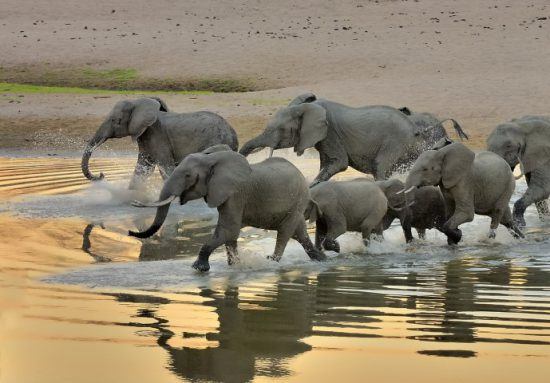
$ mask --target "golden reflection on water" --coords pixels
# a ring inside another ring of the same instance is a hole
[[[233,282],[210,283],[209,276],[197,277],[195,284],[173,290],[108,288],[72,286],[41,282],[41,278],[84,266],[94,269],[103,265],[176,258],[184,260],[192,258],[211,229],[209,222],[186,222],[182,232],[178,222],[168,226],[159,239],[141,242],[123,235],[130,218],[107,226],[81,218],[27,218],[8,213],[0,214],[0,382],[88,382],[271,381],[277,378],[292,381],[414,381],[431,382],[452,381],[547,382],[550,371],[550,259],[542,254],[508,257],[489,249],[487,255],[471,255],[466,251],[422,268],[404,266],[391,261],[392,254],[369,257],[369,262],[331,265],[321,269],[295,268],[282,269]],[[5,199],[30,193],[71,193],[85,184],[71,167],[77,166],[78,160],[19,159],[16,166],[0,159],[0,195]],[[111,174],[127,174],[127,169],[103,159]],[[45,173],[39,180],[28,182],[27,172]],[[191,274],[188,266],[180,273]],[[50,161],[59,167],[51,171]]]

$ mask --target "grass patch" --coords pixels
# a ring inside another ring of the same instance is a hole
[[[128,90],[92,89],[75,87],[57,86],[49,86],[25,84],[0,82],[0,93],[6,94],[164,94],[168,93],[175,94],[212,94],[212,91],[193,91],[189,90],[183,91],[162,91],[140,90]]]
[[[0,68],[0,81],[3,90],[9,87],[5,84],[12,84],[12,92],[43,93],[106,93],[110,91],[121,93],[165,92],[178,93],[218,92],[222,93],[233,92],[246,92],[260,89],[251,79],[210,77],[198,78],[162,78],[144,77],[134,68],[97,69],[87,68],[69,68],[53,70],[46,66],[26,67]]]

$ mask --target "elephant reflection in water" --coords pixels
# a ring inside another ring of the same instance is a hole
[[[300,340],[312,333],[315,293],[314,286],[307,285],[307,277],[301,283],[306,284],[304,289],[289,289],[284,285],[294,281],[284,281],[279,283],[273,300],[269,301],[262,299],[255,301],[245,300],[249,304],[255,304],[261,307],[249,309],[240,307],[239,288],[229,288],[223,292],[218,292],[207,289],[202,290],[200,295],[208,300],[203,305],[214,307],[219,321],[219,326],[216,332],[206,334],[206,340],[218,342],[218,346],[201,349],[186,347],[173,347],[170,341],[180,336],[169,329],[169,321],[158,315],[158,306],[171,302],[162,298],[151,297],[153,305],[139,311],[137,316],[154,320],[156,324],[150,324],[149,320],[144,324],[126,324],[131,326],[155,328],[160,334],[157,339],[157,344],[169,354],[168,369],[183,379],[233,382],[250,381],[256,374],[271,377],[287,376],[291,373],[286,365],[287,360],[311,349],[309,345]],[[149,302],[137,296],[126,294],[108,294],[123,302]],[[196,335],[183,333],[183,338]]]
[[[207,221],[198,225],[194,223],[190,226],[186,226],[185,234],[189,238],[183,238],[177,233],[182,224],[177,222],[166,225],[156,241],[141,242],[139,261],[150,261],[172,259],[179,257],[185,254],[196,254],[202,245],[204,236],[209,236],[214,225]],[[83,230],[82,250],[91,256],[95,262],[110,262],[111,258],[107,255],[102,255],[92,250],[91,235],[94,227],[98,226],[105,230],[103,223],[98,224],[90,223]]]

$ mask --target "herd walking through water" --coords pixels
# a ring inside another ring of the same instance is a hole
[[[449,120],[460,140],[469,138],[454,119],[439,120],[430,113],[413,113],[406,107],[399,109],[387,106],[350,107],[306,93],[297,97],[275,114],[262,133],[239,148],[236,132],[221,116],[210,112],[175,113],[159,98],[144,98],[118,102],[85,148],[82,160],[82,173],[90,180],[103,179],[103,173],[94,176],[88,167],[92,151],[108,139],[131,136],[138,144],[138,159],[129,187],[134,190],[142,187],[157,166],[165,183],[155,203],[133,202],[138,207],[156,207],[156,215],[150,227],[142,232],[129,231],[130,236],[148,238],[158,231],[166,218],[172,201],[179,197],[180,204],[203,198],[209,207],[218,209],[218,223],[210,239],[202,246],[193,267],[201,271],[209,271],[209,255],[221,245],[225,245],[229,264],[238,262],[237,240],[242,227],[248,226],[278,231],[272,260],[279,261],[290,238],[298,241],[312,260],[325,260],[324,250],[341,251],[337,237],[348,231],[360,232],[366,245],[374,234],[380,237],[396,218],[400,221],[406,242],[413,241],[412,227],[423,240],[427,229],[436,229],[445,235],[450,246],[459,243],[462,237],[460,225],[472,221],[475,214],[490,216],[489,238],[494,238],[497,227],[502,223],[515,238],[523,237],[524,213],[528,205],[535,204],[540,217],[550,214],[546,202],[550,194],[550,119],[542,116],[526,116],[498,125],[487,138],[487,150],[475,153],[460,142],[451,142],[442,124]],[[272,156],[274,149],[292,148],[300,156],[306,149],[315,148],[319,154],[321,170],[309,186],[298,168],[284,158]],[[513,171],[518,165],[529,187],[511,211],[509,206],[516,182]],[[374,177],[365,177],[347,181],[332,181],[330,177],[350,167]],[[269,159],[250,165],[245,156],[265,148],[271,148]],[[315,223],[315,242],[310,241],[305,220]],[[405,182],[390,176],[398,171],[408,171]]]

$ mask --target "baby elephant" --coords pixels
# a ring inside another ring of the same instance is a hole
[[[143,238],[153,235],[162,225],[167,215],[171,201],[178,197],[181,204],[203,197],[210,207],[216,207],[219,213],[218,223],[211,238],[202,247],[193,267],[200,271],[209,271],[209,255],[221,245],[225,243],[229,265],[238,261],[237,242],[241,227],[248,226],[278,231],[274,253],[270,258],[276,261],[280,260],[289,239],[294,238],[301,244],[310,258],[314,260],[323,260],[326,256],[314,247],[307,233],[304,212],[309,200],[309,191],[307,183],[301,172],[286,159],[273,157],[259,163],[250,165],[244,156],[232,151],[226,145],[219,145],[198,153],[189,155],[179,164],[163,186],[158,202],[148,205],[136,202],[136,206],[157,206],[156,218],[150,228],[142,232],[129,231],[130,235]]]
[[[411,228],[415,228],[418,234],[419,238],[424,239],[426,230],[435,228],[443,233],[443,226],[446,220],[446,212],[444,199],[438,187],[430,186],[421,187],[405,195],[403,191],[406,185],[398,179],[391,179],[375,182],[385,194],[388,200],[388,211],[384,217],[382,226],[383,230],[387,230],[395,219],[399,219],[407,243],[413,240]]]
[[[336,238],[347,231],[361,232],[364,242],[368,244],[371,233],[380,230],[379,226],[387,210],[387,200],[381,189],[371,180],[359,179],[357,180],[339,182],[333,181],[326,181],[318,184],[310,189],[311,199],[304,216],[311,221],[316,221],[316,232],[315,245],[320,250],[322,246],[327,250],[339,252],[340,248]]]
[[[474,217],[474,213],[491,217],[491,221],[489,237],[494,238],[496,229],[500,223],[508,228],[515,237],[524,236],[513,222],[509,202],[515,187],[515,180],[509,165],[499,156],[491,152],[483,151],[476,154],[461,143],[454,143],[446,138],[436,145],[436,150],[427,150],[418,158],[407,177],[405,194],[416,188],[429,185],[439,185],[444,198],[449,217],[443,226],[443,232],[447,235],[449,244],[459,243],[462,233],[458,226],[464,223],[472,221]]]

